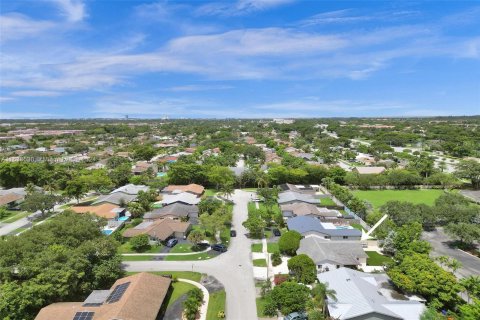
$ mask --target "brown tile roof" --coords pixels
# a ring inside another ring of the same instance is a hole
[[[108,203],[104,203],[96,206],[83,206],[71,207],[71,210],[77,213],[88,213],[88,212],[107,219],[112,219],[116,217],[118,215],[112,211],[119,208],[119,206],[114,204]]]
[[[358,172],[360,174],[379,174],[385,171],[385,168],[383,167],[357,167],[353,169]]]
[[[309,215],[319,215],[319,211],[317,207],[315,205],[306,203],[294,203],[290,204],[285,204],[280,206],[281,210],[284,211],[292,211],[294,215],[298,216]]]
[[[8,193],[10,194],[5,194],[7,195],[0,196],[0,206],[2,206],[10,203],[16,201],[23,199],[23,196],[15,193]]]
[[[166,187],[161,191],[166,192],[188,192],[194,194],[199,195],[203,194],[204,190],[204,187],[200,185],[196,184],[190,184],[188,185],[170,185]]]
[[[147,273],[139,273],[134,275],[117,280],[110,290],[113,290],[118,285],[130,282],[123,295],[117,302],[104,303],[99,306],[91,306],[83,307],[83,302],[77,302],[55,303],[43,308],[34,320],[72,320],[76,313],[82,311],[87,311],[94,312],[93,320],[109,320],[113,319],[132,320],[155,320],[170,286],[171,280],[167,278]]]
[[[141,234],[148,234],[151,238],[156,238],[162,241],[170,237],[176,232],[186,233],[190,227],[190,222],[181,222],[176,220],[168,219],[162,219],[164,220],[146,221],[137,226],[133,228],[128,229],[124,231],[123,236],[129,238]]]

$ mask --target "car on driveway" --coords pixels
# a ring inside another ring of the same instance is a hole
[[[230,229],[230,236],[232,237],[236,237],[236,231],[232,229],[231,231]]]
[[[279,229],[273,229],[273,235],[276,236],[281,236],[281,233]]]
[[[179,241],[175,238],[172,238],[168,240],[166,244],[167,247],[171,248],[175,246],[178,242]]]
[[[306,313],[302,312],[293,312],[284,317],[284,320],[307,320],[308,318]]]
[[[211,247],[212,250],[220,252],[226,252],[227,250],[227,246],[226,246],[222,244],[213,244]]]

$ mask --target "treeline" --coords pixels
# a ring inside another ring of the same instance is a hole
[[[53,218],[49,222],[37,226],[17,236],[7,236],[0,243],[0,318],[5,320],[24,319],[34,319],[41,308],[51,303],[69,301],[83,301],[92,290],[99,289],[108,289],[123,273],[121,266],[121,260],[117,254],[117,242],[103,235],[101,231],[102,222],[90,215],[80,215],[70,212],[64,212]]]
[[[332,178],[326,178],[321,181],[324,185],[331,193],[334,196],[339,200],[347,207],[358,215],[360,218],[365,219],[368,213],[368,207],[365,201],[362,200],[357,197],[346,187],[340,185],[336,183]]]

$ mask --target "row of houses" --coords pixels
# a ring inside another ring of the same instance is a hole
[[[320,282],[328,284],[328,288],[335,291],[335,299],[328,297],[326,302],[329,315],[336,319],[377,319],[381,320],[408,319],[418,319],[425,309],[424,300],[416,296],[406,296],[396,291],[387,275],[364,273],[357,269],[366,269],[368,256],[365,252],[361,241],[362,231],[349,225],[357,220],[342,215],[338,210],[321,207],[322,201],[327,196],[320,192],[318,186],[308,186],[287,184],[281,186],[283,191],[279,193],[278,201],[288,229],[299,232],[302,236],[297,254],[306,254],[314,261],[317,267],[317,277]]]

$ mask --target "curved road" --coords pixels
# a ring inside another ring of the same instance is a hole
[[[246,220],[248,215],[247,205],[251,197],[252,193],[239,190],[236,190],[232,198],[235,203],[233,210],[233,217],[232,221],[233,227],[237,232],[237,237],[231,238],[230,246],[228,251],[211,260],[201,261],[138,261],[124,262],[125,271],[191,271],[203,273],[213,276],[217,279],[224,285],[226,292],[226,313],[227,319],[234,320],[253,319],[257,319],[256,305],[255,300],[256,294],[253,275],[253,266],[251,260],[251,243],[250,239],[246,237],[247,231],[242,225],[242,222]]]

